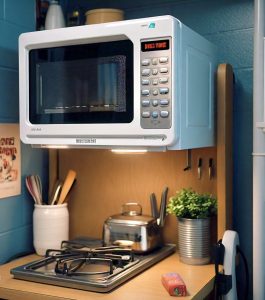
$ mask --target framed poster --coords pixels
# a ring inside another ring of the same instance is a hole
[[[19,128],[19,124],[0,124],[0,198],[3,198],[18,195],[21,193],[21,160],[20,145]]]

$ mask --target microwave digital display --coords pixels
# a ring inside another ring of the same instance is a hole
[[[159,50],[169,50],[169,39],[165,40],[161,40],[151,41],[146,41],[141,43],[141,48],[142,52],[156,51]]]

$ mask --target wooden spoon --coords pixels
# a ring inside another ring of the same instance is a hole
[[[66,177],[63,185],[62,188],[59,199],[57,203],[57,205],[59,204],[63,204],[70,189],[76,177],[76,172],[72,170],[69,170]]]

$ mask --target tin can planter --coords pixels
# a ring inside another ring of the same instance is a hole
[[[187,264],[194,265],[202,265],[207,264],[211,261],[210,248],[211,239],[210,236],[210,218],[200,219],[194,219],[182,218],[178,217],[178,233],[179,253],[180,261]]]

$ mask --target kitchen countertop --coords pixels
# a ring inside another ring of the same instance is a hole
[[[208,295],[213,288],[214,282],[214,265],[211,264],[202,266],[193,266],[181,263],[177,253],[173,254],[127,282],[109,293],[98,293],[79,290],[31,282],[22,280],[14,279],[10,273],[10,269],[41,258],[34,254],[13,261],[4,265],[0,266],[0,299],[25,300],[58,300],[66,299],[87,300],[91,299],[116,300],[131,300],[135,299],[156,300],[161,300],[172,299],[161,283],[161,275],[170,272],[176,272],[180,274],[186,284],[188,295],[187,297],[181,297],[181,299],[193,299],[201,300]]]

